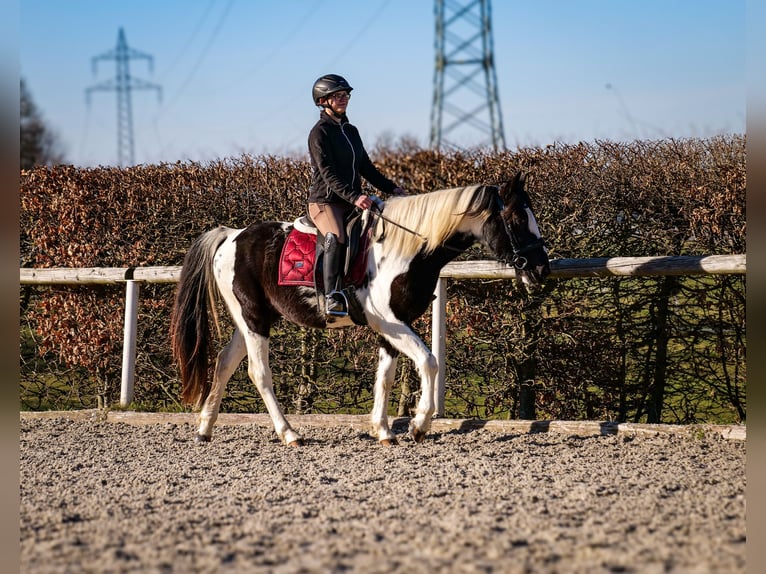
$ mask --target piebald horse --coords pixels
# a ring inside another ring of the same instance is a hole
[[[476,185],[388,199],[373,224],[364,283],[352,293],[351,307],[360,310],[365,324],[379,335],[378,361],[371,418],[372,432],[383,445],[396,444],[395,435],[389,427],[387,410],[400,352],[409,357],[417,368],[421,379],[421,394],[408,430],[417,443],[427,435],[435,409],[434,392],[438,361],[411,326],[430,306],[441,268],[478,241],[500,261],[516,269],[518,278],[527,283],[540,284],[550,272],[548,255],[525,189],[521,172],[503,185]],[[227,382],[241,361],[248,357],[248,374],[260,393],[280,440],[291,446],[302,445],[302,437],[290,426],[275,396],[269,362],[269,330],[282,317],[302,327],[322,329],[353,325],[350,317],[328,324],[324,311],[324,300],[313,287],[278,284],[278,266],[282,247],[294,224],[283,222],[260,222],[239,230],[221,226],[203,234],[194,241],[184,260],[173,309],[170,332],[173,356],[179,367],[183,401],[200,410],[197,441],[210,441]],[[215,306],[216,297],[222,298],[236,326],[232,338],[217,356],[211,382],[208,355],[211,343],[210,315],[217,321]]]

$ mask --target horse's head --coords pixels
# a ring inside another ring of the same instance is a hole
[[[528,196],[524,188],[525,177],[519,171],[512,181],[506,183],[498,188],[497,203],[492,215],[485,223],[484,235],[488,245],[498,259],[514,267],[519,272],[523,283],[540,284],[550,272],[549,260],[544,241],[531,208]]]

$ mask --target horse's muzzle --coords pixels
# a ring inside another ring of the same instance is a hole
[[[523,269],[522,274],[528,281],[531,284],[537,285],[542,284],[550,273],[550,265],[547,263],[540,265],[527,265],[525,269]]]

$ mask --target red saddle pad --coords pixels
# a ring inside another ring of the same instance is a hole
[[[314,273],[316,253],[316,235],[302,232],[293,228],[285,241],[280,258],[278,284],[283,285],[314,286]]]
[[[314,273],[316,261],[316,235],[303,232],[293,228],[288,235],[282,249],[279,264],[278,285],[285,285],[314,287]],[[366,274],[368,252],[367,249],[371,234],[371,229],[363,234],[360,243],[359,252],[349,268],[349,272],[344,279],[344,284],[359,287],[363,284]],[[317,278],[321,285],[322,277]]]

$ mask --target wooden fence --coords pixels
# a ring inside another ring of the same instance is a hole
[[[126,284],[126,295],[120,405],[126,406],[133,402],[139,289],[139,283],[174,283],[179,280],[181,266],[152,267],[74,268],[46,268],[42,269],[20,268],[20,285],[51,285]],[[746,254],[730,255],[592,258],[586,259],[560,259],[551,261],[551,277],[558,278],[622,276],[645,277],[650,276],[724,274],[746,274]],[[443,416],[446,374],[446,279],[516,279],[516,272],[513,268],[494,261],[461,261],[448,263],[440,274],[432,309],[432,349],[439,366],[435,395],[438,416]]]

